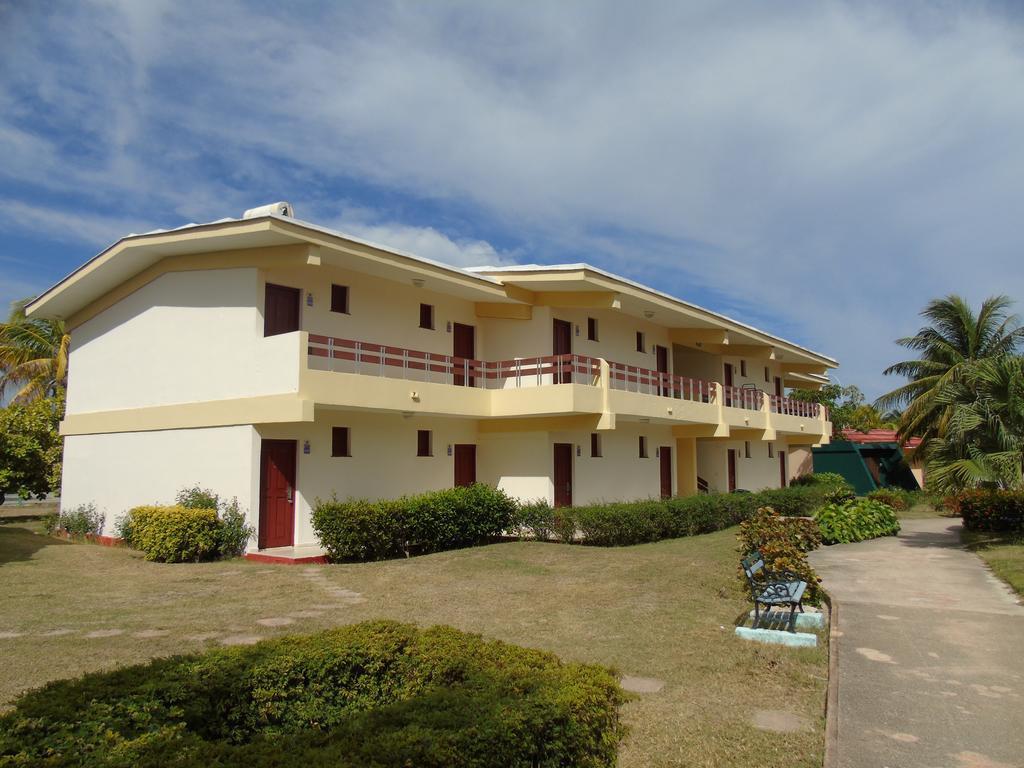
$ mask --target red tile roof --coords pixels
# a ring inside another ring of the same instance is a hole
[[[865,433],[854,429],[844,429],[842,432],[843,438],[849,441],[862,444],[877,443],[893,443],[897,442],[896,431],[887,429],[872,429]],[[903,449],[915,449],[921,444],[921,439],[917,437],[913,437],[903,443]]]

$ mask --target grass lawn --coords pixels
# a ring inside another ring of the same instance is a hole
[[[897,514],[900,519],[915,519],[941,517],[953,517],[949,513],[943,510],[937,510],[929,504],[922,503],[905,510],[898,510]]]
[[[1017,535],[983,532],[976,532],[963,530],[961,535],[964,545],[984,559],[994,573],[1005,581],[1020,595],[1024,596],[1024,537]]]
[[[188,565],[149,564],[130,551],[87,544],[72,544],[39,534],[40,522],[24,518],[0,518],[0,567],[4,596],[0,609],[0,704],[9,703],[19,692],[49,680],[139,662],[157,656],[199,651],[218,644],[307,632],[383,616],[425,625],[440,623],[522,645],[551,650],[563,658],[612,665],[625,674],[665,681],[661,691],[640,695],[623,710],[630,734],[620,753],[621,766],[821,766],[827,658],[826,649],[787,649],[744,642],[733,637],[733,623],[748,607],[735,577],[735,530],[627,548],[604,549],[529,542],[508,543],[390,562],[327,566],[270,566],[242,560]],[[759,730],[751,722],[757,710],[783,710],[805,721],[806,729],[784,734]]]

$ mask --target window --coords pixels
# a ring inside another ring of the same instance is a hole
[[[423,329],[434,329],[434,307],[433,305],[421,303],[420,306],[419,323],[419,327]]]
[[[748,459],[752,457],[751,449],[751,445],[750,441],[744,441],[744,457]]]
[[[602,457],[602,452],[601,435],[597,433],[591,433],[591,457]]]
[[[332,427],[332,457],[347,457],[351,456],[350,447],[350,431],[348,427]]]
[[[768,458],[775,458],[774,444],[770,442],[767,444]]]
[[[339,313],[349,314],[349,290],[348,286],[336,285],[332,285],[331,290],[331,311]]]
[[[429,430],[417,430],[417,457],[427,457],[432,456],[432,432]]]
[[[766,383],[770,381],[770,376],[769,367],[765,366],[764,369],[764,380]]]
[[[747,375],[747,368],[745,360],[740,360],[740,372],[741,376],[746,377]]]
[[[641,352],[645,352],[645,334],[640,331],[636,331],[636,351]]]
[[[598,341],[598,322],[596,318],[588,318],[587,324],[588,332],[587,338],[591,341]]]
[[[648,458],[648,453],[647,436],[639,436],[639,458]]]

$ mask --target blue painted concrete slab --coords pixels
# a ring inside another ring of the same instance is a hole
[[[776,644],[794,647],[817,647],[817,634],[792,632],[768,629],[754,629],[740,626],[735,628],[735,633],[739,638],[770,644]]]

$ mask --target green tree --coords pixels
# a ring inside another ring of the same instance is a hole
[[[36,399],[28,403],[13,403],[0,410],[0,498],[5,493],[15,493],[25,499],[33,495],[41,496],[49,491],[56,492],[60,490],[63,441],[58,432],[59,424],[64,412],[63,390],[58,390],[56,396]]]
[[[827,384],[816,390],[795,389],[789,395],[793,399],[822,404],[828,408],[830,420],[833,426],[833,436],[839,437],[844,429],[856,429],[863,432],[877,428],[894,428],[891,423],[886,421],[874,406],[865,402],[865,397],[858,387],[851,385],[843,387],[837,384]]]
[[[39,318],[28,318],[25,312],[28,299],[13,303],[7,321],[0,324],[0,397],[15,387],[14,401],[24,403],[38,398],[54,396],[58,390],[66,388],[70,336],[63,321]]]
[[[918,358],[897,363],[884,370],[885,375],[902,375],[910,381],[879,397],[875,405],[882,409],[904,407],[899,424],[900,438],[915,436],[922,438],[922,451],[927,455],[931,441],[945,435],[954,407],[938,397],[940,392],[959,381],[972,362],[1014,353],[1024,334],[1016,316],[1008,312],[1013,303],[1007,296],[994,296],[985,300],[976,315],[964,299],[955,295],[931,301],[920,314],[929,322],[913,336],[897,339],[899,345],[919,353]]]
[[[925,460],[930,487],[943,492],[983,487],[1000,488],[1021,488],[1024,469],[1024,358],[1004,355],[973,361],[964,366],[959,376],[946,384],[935,394],[935,404],[948,412],[944,436],[933,438]]]

